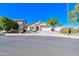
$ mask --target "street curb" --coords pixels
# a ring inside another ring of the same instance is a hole
[[[5,34],[5,36],[50,36],[54,37],[52,36],[56,37],[69,38],[74,38],[79,39],[79,37],[77,36],[66,35],[62,34],[64,35],[54,35],[42,34]]]

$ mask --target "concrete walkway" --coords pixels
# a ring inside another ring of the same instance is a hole
[[[59,37],[72,38],[79,38],[79,36],[77,35],[69,35],[56,32],[35,32],[37,33],[34,32],[32,33],[21,33],[23,34],[19,33],[18,34],[16,33],[8,33],[4,35],[8,36],[12,36],[13,34],[13,36],[20,35],[18,36],[22,35],[20,36],[24,35],[22,36],[27,35],[28,36],[29,35],[42,36],[52,36]]]

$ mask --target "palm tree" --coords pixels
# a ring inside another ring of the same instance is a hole
[[[50,30],[54,30],[55,28],[55,26],[61,26],[61,25],[57,19],[55,18],[52,18],[48,19],[48,23],[47,21],[48,26],[51,26],[53,28]]]

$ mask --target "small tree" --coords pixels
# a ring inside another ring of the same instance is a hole
[[[0,17],[0,27],[4,30],[9,31],[11,29],[18,29],[19,25],[14,21],[6,17]]]
[[[75,10],[72,10],[69,14],[70,18],[70,22],[71,21],[75,23],[78,23],[79,21],[79,4],[77,4],[74,9]]]

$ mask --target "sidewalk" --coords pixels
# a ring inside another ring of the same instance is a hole
[[[72,38],[77,38],[78,40],[79,36],[77,35],[71,35],[63,34],[56,32],[38,32],[34,33],[21,33],[23,34],[19,33],[7,33],[4,35],[9,36],[17,36],[24,35],[22,36],[27,35],[28,36],[29,35],[42,36],[52,36],[59,37]]]

